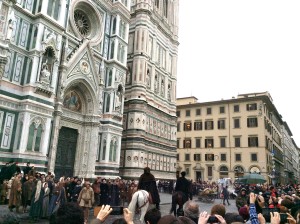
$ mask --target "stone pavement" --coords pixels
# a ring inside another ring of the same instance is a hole
[[[49,224],[48,220],[40,220],[36,222],[32,222],[29,218],[28,213],[22,214],[18,214],[14,212],[10,212],[7,205],[0,205],[0,217],[8,216],[13,217],[20,220],[20,223],[23,224],[35,223],[40,224]],[[171,206],[171,195],[167,193],[160,193],[160,197],[161,201],[160,208],[162,215],[163,216],[169,214],[169,213]],[[193,200],[197,201],[200,205],[200,211],[205,211],[210,212],[211,207],[215,204],[219,204],[222,203],[221,199],[217,199],[212,203],[206,203],[198,201],[198,197],[194,197]],[[226,205],[226,211],[229,212],[237,212],[237,209],[235,205],[235,200],[230,200],[230,206]],[[106,220],[105,224],[109,224],[113,222],[115,219],[120,218],[123,216],[121,215],[110,215],[108,219]],[[90,220],[94,219],[93,214],[93,210],[91,210],[90,213]],[[134,223],[139,223],[137,214],[134,219]],[[0,220],[0,224],[2,223]]]

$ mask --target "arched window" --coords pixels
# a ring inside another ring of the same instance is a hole
[[[103,141],[102,155],[102,160],[105,160],[106,152],[106,148],[107,142],[105,138]]]
[[[29,132],[27,146],[27,150],[30,151],[34,151],[39,152],[40,150],[41,141],[43,130],[42,126],[40,123],[38,127],[35,126],[37,125],[33,122],[30,126],[29,128]]]
[[[223,178],[228,177],[228,168],[225,166],[221,166],[220,169],[220,178]]]

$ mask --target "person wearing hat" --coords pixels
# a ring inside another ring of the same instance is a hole
[[[184,201],[185,203],[188,199],[192,200],[192,191],[191,189],[192,185],[190,181],[185,178],[186,174],[186,172],[184,171],[181,172],[181,177],[178,178],[176,182],[175,188],[175,192],[180,191],[184,193]]]

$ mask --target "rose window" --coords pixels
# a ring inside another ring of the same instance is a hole
[[[88,18],[85,13],[84,13],[80,10],[75,10],[74,15],[74,19],[76,26],[78,30],[83,36],[87,36],[89,34],[90,30],[90,22]]]

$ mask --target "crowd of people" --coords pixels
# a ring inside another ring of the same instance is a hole
[[[1,204],[7,204],[10,212],[27,213],[32,220],[49,219],[51,223],[79,223],[88,223],[90,209],[96,206],[102,207],[97,216],[90,222],[95,224],[104,222],[116,206],[124,206],[124,218],[114,220],[114,224],[132,224],[134,214],[126,208],[135,192],[142,189],[148,191],[154,208],[150,209],[146,214],[144,220],[146,224],[191,224],[220,223],[224,224],[239,223],[264,224],[268,222],[276,224],[284,223],[295,224],[300,224],[300,185],[252,185],[235,185],[238,195],[234,200],[237,209],[236,213],[226,212],[226,203],[230,206],[227,186],[219,187],[216,183],[201,182],[196,184],[185,178],[186,173],[182,172],[180,177],[174,182],[162,182],[168,193],[182,192],[183,198],[183,212],[178,216],[171,214],[162,216],[160,210],[159,183],[151,173],[150,168],[146,167],[138,180],[107,179],[99,177],[91,182],[77,177],[61,177],[57,180],[52,173],[45,174],[39,173],[29,162],[22,171],[15,162],[9,164],[5,169],[1,169],[0,177],[1,185]],[[198,188],[216,188],[223,198],[223,203],[213,205],[210,211],[202,211],[197,201],[193,200],[194,190]]]

